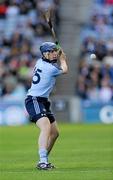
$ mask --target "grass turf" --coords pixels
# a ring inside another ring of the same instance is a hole
[[[37,180],[97,180],[113,180],[113,125],[108,125],[100,124],[96,125],[60,124],[59,126],[60,132],[60,136],[50,156],[50,161],[58,167],[54,170],[48,171],[38,171],[35,167],[37,160],[37,136],[39,132],[35,126],[36,125],[29,125],[17,127],[0,127],[0,180]]]

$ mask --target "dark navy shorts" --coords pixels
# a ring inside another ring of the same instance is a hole
[[[55,119],[52,112],[51,111],[50,107],[51,105],[48,99],[48,98],[39,97],[27,96],[27,98],[25,100],[25,106],[28,113],[30,117],[30,119],[31,121],[36,123],[38,119],[42,118],[43,117],[48,117],[49,120],[51,124],[52,123],[56,120]]]

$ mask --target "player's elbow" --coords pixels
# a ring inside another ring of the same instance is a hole
[[[63,74],[67,74],[68,72],[68,67],[64,67],[66,68],[63,68]]]

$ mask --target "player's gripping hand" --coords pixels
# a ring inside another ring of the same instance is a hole
[[[62,59],[66,59],[66,55],[63,50],[58,41],[56,41],[56,46],[58,50],[58,56],[62,61]]]
[[[62,60],[62,59],[66,59],[66,55],[61,47],[58,51],[59,58]]]

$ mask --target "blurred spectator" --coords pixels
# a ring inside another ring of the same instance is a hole
[[[101,82],[101,88],[99,92],[99,100],[102,102],[106,103],[110,101],[111,101],[113,94],[111,87],[110,89],[109,78],[105,77]]]
[[[99,61],[100,59],[102,61],[104,57],[105,57],[107,53],[106,46],[104,42],[104,41],[101,40],[96,44],[95,53],[97,57]]]
[[[105,0],[105,3],[111,5],[113,4],[113,0]]]
[[[12,99],[17,101],[18,100],[23,100],[25,96],[25,92],[26,93],[24,85],[23,85],[17,81],[17,79],[13,76],[9,75],[11,76],[5,77],[3,84],[3,96],[4,100],[11,101],[9,100],[13,100]]]
[[[94,102],[98,102],[99,100],[99,90],[98,86],[94,84],[89,84],[91,85],[87,87],[87,94],[86,92],[87,96],[87,99]]]
[[[6,17],[7,7],[7,6],[4,2],[0,2],[0,18],[5,18]]]
[[[11,2],[9,6],[7,7],[6,16],[8,18],[15,18],[15,16],[19,15],[20,11],[19,13],[19,7],[15,4],[17,3]]]
[[[108,51],[107,55],[103,58],[103,64],[110,66],[109,67],[109,69],[112,65],[113,67],[113,51]]]

